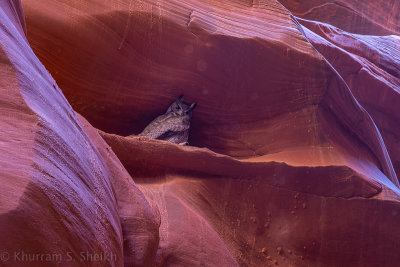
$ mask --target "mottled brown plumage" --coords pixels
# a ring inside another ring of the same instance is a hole
[[[144,136],[155,139],[164,140],[174,143],[179,144],[187,145],[188,141],[190,126],[190,120],[192,115],[192,111],[196,106],[196,102],[189,105],[183,102],[184,95],[181,95],[177,100],[170,105],[165,114],[159,116],[150,123],[138,136]]]

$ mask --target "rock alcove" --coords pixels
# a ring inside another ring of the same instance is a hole
[[[74,28],[69,22],[71,18],[46,16],[46,21],[27,16],[29,39],[38,56],[55,78],[74,109],[81,114],[95,127],[103,132],[125,136],[138,133],[153,119],[164,112],[166,108],[179,94],[185,94],[187,101],[200,103],[194,113],[189,141],[193,146],[207,148],[215,152],[236,158],[260,161],[277,160],[295,164],[332,165],[353,164],[348,157],[356,152],[366,158],[394,180],[395,173],[371,119],[358,105],[347,85],[310,41],[314,34],[291,17],[291,13],[279,5],[266,6],[261,4],[244,7],[236,4],[226,9],[227,3],[201,5],[170,2],[157,6],[149,4],[131,6],[129,11],[104,4],[87,9],[71,11],[76,22]],[[278,13],[275,23],[267,23],[270,11]],[[299,159],[296,155],[306,152],[310,156]],[[27,5],[28,14],[33,6]],[[176,5],[180,7],[178,12],[174,12]]]
[[[11,117],[8,109],[0,114],[5,122],[5,151],[13,151],[11,159],[2,155],[1,165],[6,163],[4,185],[4,210],[0,228],[8,250],[22,248],[26,251],[74,251],[113,252],[119,255],[117,262],[106,262],[104,266],[192,266],[198,264],[212,266],[264,266],[275,262],[282,266],[343,266],[394,265],[399,262],[399,254],[392,251],[400,236],[397,217],[400,212],[397,174],[392,162],[398,162],[400,154],[396,146],[398,121],[398,37],[378,35],[398,34],[398,18],[395,13],[397,1],[336,1],[332,12],[352,19],[346,22],[326,15],[328,5],[319,6],[319,1],[307,1],[303,6],[297,1],[262,0],[258,1],[105,1],[23,0],[26,26],[20,1],[0,1],[1,78],[7,84],[3,107],[18,107],[18,117]],[[193,147],[186,147],[145,139],[123,137],[132,133],[137,133],[183,92],[188,102],[197,102],[190,141]],[[11,149],[20,140],[26,141],[17,152]],[[323,17],[325,24],[314,21]]]

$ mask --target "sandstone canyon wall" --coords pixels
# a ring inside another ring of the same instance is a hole
[[[270,266],[399,266],[400,256],[396,250],[400,236],[400,194],[398,176],[400,172],[399,127],[400,60],[399,5],[397,1],[304,1],[286,0],[228,1],[194,0],[183,1],[145,0],[70,1],[66,0],[9,0],[0,2],[0,28],[1,152],[1,231],[0,260],[6,266]],[[180,146],[162,141],[127,136],[138,132],[183,92],[188,102],[195,101],[199,104],[193,113],[190,146]],[[61,260],[19,260],[20,251],[34,255],[46,253],[62,255]],[[116,256],[98,261],[82,259],[81,252]]]

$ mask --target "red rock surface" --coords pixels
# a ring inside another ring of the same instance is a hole
[[[1,1],[0,6],[0,37],[1,49],[0,54],[1,100],[1,144],[0,165],[2,181],[0,231],[1,240],[0,251],[1,266],[83,266],[122,266],[124,261],[147,265],[154,257],[158,243],[158,222],[149,204],[116,158],[103,152],[107,146],[102,139],[90,138],[53,79],[34,54],[25,38],[22,9],[18,1]]]
[[[7,1],[0,4],[1,81],[3,96],[1,159],[4,181],[2,195],[2,250],[64,253],[86,251],[116,253],[118,260],[99,265],[152,266],[264,266],[276,263],[282,266],[398,266],[400,256],[395,250],[400,234],[398,227],[400,212],[398,129],[399,59],[399,36],[380,36],[398,33],[399,14],[394,11],[399,4],[395,1],[306,1],[194,1],[111,1],[22,0],[26,19],[26,28],[19,1]],[[189,147],[143,138],[125,136],[139,131],[183,92],[188,102],[195,101],[199,104],[194,113]],[[37,57],[32,52],[25,38],[25,32]],[[71,107],[84,116],[76,116]]]
[[[400,31],[400,13],[398,12],[400,8],[400,2],[396,0],[376,0],[372,1],[356,0],[347,1],[345,0],[309,0],[305,1],[295,0],[279,0],[283,5],[291,11],[293,15],[309,20],[324,22],[340,28],[341,29],[352,33],[376,35],[384,35],[395,34],[399,35]]]
[[[399,130],[397,122],[400,118],[400,109],[398,105],[400,102],[400,57],[398,56],[400,48],[400,37],[396,36],[370,36],[351,34],[329,25],[307,21],[300,21],[306,28],[306,33],[309,39],[313,44],[327,59],[345,80],[355,97],[373,118],[379,129],[390,153],[391,158],[398,174],[400,173],[400,154],[397,133]]]

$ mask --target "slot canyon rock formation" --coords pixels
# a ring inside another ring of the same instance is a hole
[[[397,248],[400,242],[400,193],[398,177],[400,173],[400,3],[395,0],[382,1],[216,0],[84,0],[0,0],[0,124],[0,171],[2,182],[0,197],[1,266],[386,266],[400,266],[400,257]],[[182,146],[162,141],[128,135],[138,133],[180,94],[185,94],[186,101],[199,103],[193,113],[189,146]]]

